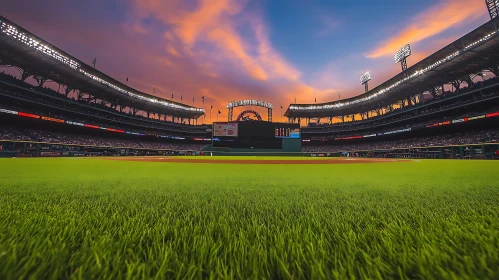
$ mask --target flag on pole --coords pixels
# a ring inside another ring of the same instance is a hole
[[[172,101],[174,98],[174,94],[172,94]]]
[[[317,101],[315,97],[315,99],[315,104]]]
[[[338,99],[340,99],[340,93],[338,93]]]
[[[283,107],[281,103],[280,105],[280,122],[282,122],[282,111]]]
[[[92,62],[95,69],[96,62],[96,58],[94,58],[93,62]]]
[[[195,101],[194,96],[193,98],[193,104]]]
[[[213,106],[211,106],[211,109],[213,109]]]
[[[127,83],[129,80],[127,76],[126,81]]]
[[[155,88],[153,88],[153,93],[155,93]]]
[[[218,114],[221,114],[221,112],[222,111],[218,110]]]
[[[183,98],[182,94],[181,97],[181,103],[183,99]]]
[[[204,96],[202,96],[202,102],[204,105]]]

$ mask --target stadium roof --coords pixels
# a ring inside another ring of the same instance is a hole
[[[122,83],[90,66],[47,42],[5,18],[0,15],[0,65],[10,65],[22,68],[30,73],[82,91],[96,97],[110,102],[132,107],[136,109],[179,117],[190,118],[198,118],[204,114],[204,109],[195,107],[165,99],[139,91]]]
[[[414,96],[430,89],[450,82],[472,73],[477,73],[491,66],[496,66],[499,61],[499,36],[497,19],[493,19],[409,68],[406,73],[401,73],[363,94],[350,98],[337,101],[317,104],[291,104],[285,112],[285,117],[296,118],[301,117],[305,118],[330,117],[360,113],[387,106],[410,96]]]

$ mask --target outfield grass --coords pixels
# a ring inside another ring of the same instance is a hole
[[[0,159],[0,279],[67,279],[183,278],[242,279],[346,279],[350,278],[499,279],[499,162],[485,161],[456,161],[434,160],[393,163],[334,165],[256,165],[128,162],[93,159],[56,158],[52,159]]]

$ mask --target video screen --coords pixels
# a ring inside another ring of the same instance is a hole
[[[213,125],[214,129],[213,142],[214,147],[242,148],[265,149],[282,149],[282,140],[287,138],[300,139],[300,133],[299,124],[289,124],[255,121],[242,121],[244,122],[229,123],[231,128],[237,127],[237,138],[222,131],[228,124],[226,123],[216,123]]]
[[[275,130],[275,137],[278,138],[284,138],[299,139],[300,137],[300,128],[280,127],[276,127]]]

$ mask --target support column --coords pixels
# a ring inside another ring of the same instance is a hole
[[[83,95],[83,94],[80,90],[76,89],[74,89],[74,90],[76,94],[76,100],[78,100],[78,101],[82,99]]]
[[[21,74],[21,81],[25,82],[24,81],[30,76],[34,74],[32,73],[27,70],[23,69],[19,67],[14,67],[19,70]]]
[[[452,81],[451,84],[454,86],[455,90],[455,91],[459,91],[460,89],[461,82],[458,80],[454,80],[456,81]]]
[[[467,86],[473,86],[474,84],[474,83],[470,75],[466,75],[464,78],[465,82],[469,85]]]
[[[232,121],[233,117],[233,108],[229,108],[228,111],[228,120],[229,122]]]
[[[66,98],[67,96],[68,98],[69,93],[73,90],[73,88],[67,85],[63,85],[64,90]]]
[[[44,87],[43,86],[46,81],[48,79],[42,76],[34,76],[35,79],[40,87]]]
[[[495,67],[490,67],[488,70],[492,72],[496,77],[499,77],[499,66],[493,66]]]
[[[413,106],[417,104],[417,97],[415,96],[413,97],[411,97],[411,101]]]

